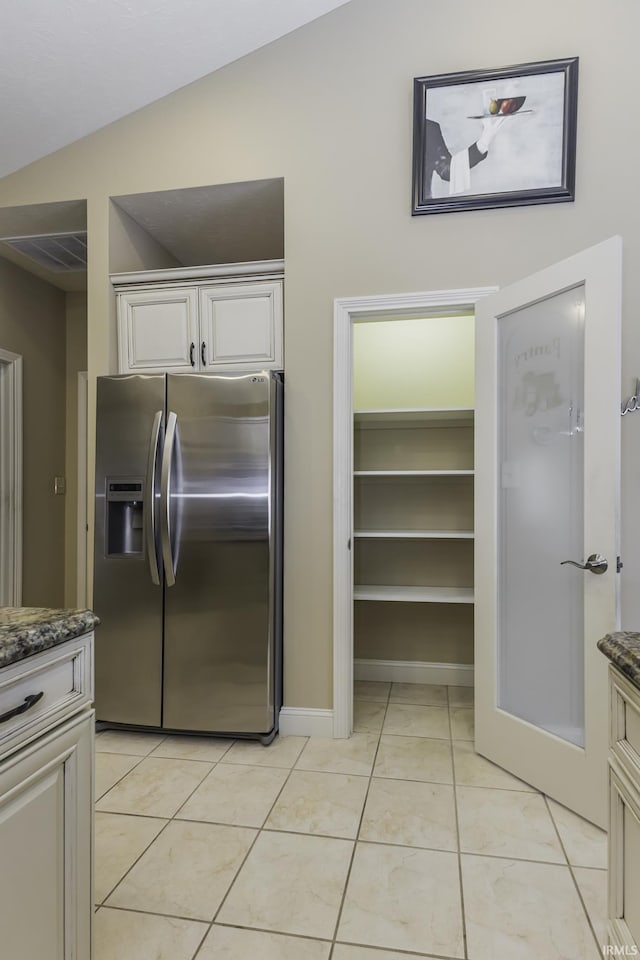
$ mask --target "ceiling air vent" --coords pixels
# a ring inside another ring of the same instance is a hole
[[[38,264],[56,273],[86,270],[87,262],[87,235],[86,231],[7,238],[2,238],[0,242],[7,245]]]

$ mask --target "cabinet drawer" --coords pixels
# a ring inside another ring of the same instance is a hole
[[[613,753],[634,779],[640,784],[640,693],[615,667],[610,667],[611,726],[610,735],[610,745]]]
[[[93,698],[92,674],[93,634],[87,634],[41,653],[31,656],[3,670],[0,674],[0,759],[56,724],[72,716]],[[22,707],[23,711],[14,715],[13,710]]]

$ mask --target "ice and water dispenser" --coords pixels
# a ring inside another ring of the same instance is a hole
[[[107,477],[106,486],[106,508],[107,512],[106,533],[106,555],[116,557],[141,557],[144,549],[143,528],[143,501],[144,477]]]

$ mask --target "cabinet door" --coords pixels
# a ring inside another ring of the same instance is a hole
[[[198,329],[197,314],[197,292],[193,289],[174,289],[148,288],[142,291],[128,292],[118,294],[119,373],[154,371],[191,372],[197,364]]]
[[[282,313],[282,286],[281,282],[263,282],[205,287],[200,288],[200,351],[201,367],[247,370],[269,368],[277,369],[282,367],[283,318]]]
[[[637,955],[640,942],[640,784],[637,779],[638,773],[631,764],[627,765],[620,763],[618,757],[610,755],[609,766],[610,800],[608,895],[608,907],[609,921],[608,926],[609,942],[617,947],[626,948],[626,956]]]
[[[92,880],[91,865],[93,713],[88,712],[14,755],[0,766],[0,924],[2,942],[1,954],[12,960],[82,960],[91,956]]]

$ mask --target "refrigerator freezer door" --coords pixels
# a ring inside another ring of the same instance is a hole
[[[165,376],[100,377],[97,384],[95,553],[94,570],[94,609],[101,619],[100,629],[96,633],[95,657],[96,719],[117,723],[156,726],[161,724],[162,652],[162,581],[155,585],[151,575],[158,561],[158,544],[151,533],[152,510],[157,512],[158,484],[151,499],[148,475],[149,462],[155,462],[155,474],[159,478],[159,449],[162,439],[158,412],[163,413],[165,402]],[[156,551],[156,558],[148,556],[151,543]],[[150,456],[151,447],[158,451]]]
[[[240,375],[168,375],[167,410],[177,415],[171,488],[171,523],[175,585],[165,588],[165,658],[163,722],[164,728],[225,733],[266,733],[274,728],[274,718],[273,493],[272,409],[275,395],[270,373]]]

